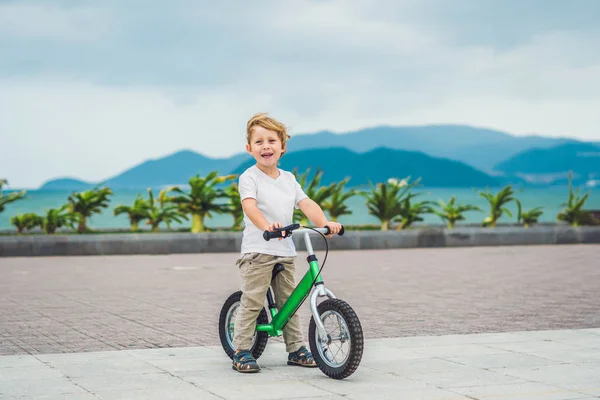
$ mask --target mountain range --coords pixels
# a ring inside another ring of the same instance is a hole
[[[281,167],[290,170],[297,168],[300,173],[308,168],[324,170],[323,183],[340,180],[349,175],[353,185],[383,181],[390,177],[421,177],[424,185],[465,187],[487,185],[491,186],[509,183],[562,183],[569,170],[574,170],[576,179],[584,182],[600,175],[600,146],[600,142],[592,143],[569,139],[538,136],[517,137],[500,131],[457,125],[437,125],[414,127],[378,127],[340,134],[327,131],[293,136],[288,143],[288,152],[281,160]],[[243,172],[253,161],[248,154],[242,153],[226,158],[211,158],[190,150],[182,150],[164,157],[145,161],[115,176],[107,178],[102,183],[114,189],[160,187],[175,184],[185,184],[191,176],[216,170],[223,174]],[[52,190],[81,190],[96,184],[71,178],[59,178],[47,182],[39,189]]]

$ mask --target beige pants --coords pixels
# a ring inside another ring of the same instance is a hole
[[[239,350],[250,350],[252,343],[252,339],[255,332],[257,316],[265,305],[266,294],[271,282],[273,266],[277,263],[284,264],[285,270],[279,273],[273,283],[274,295],[278,308],[282,306],[295,288],[295,272],[294,257],[280,257],[257,253],[246,253],[236,262],[239,266],[242,283],[242,291],[241,304],[237,312],[234,328],[234,346]],[[283,336],[287,352],[294,352],[304,345],[299,316],[295,313],[283,330]]]

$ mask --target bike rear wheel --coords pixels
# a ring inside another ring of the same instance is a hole
[[[345,379],[354,373],[358,367],[362,358],[364,344],[363,331],[359,320],[353,309],[345,301],[338,299],[327,299],[317,306],[318,312],[327,332],[327,342],[322,342],[315,324],[314,315],[311,319],[309,327],[309,343],[313,357],[321,371],[333,379]]]
[[[227,355],[232,359],[236,349],[233,344],[234,332],[234,326],[235,318],[241,302],[242,291],[239,291],[232,294],[225,302],[220,313],[219,324],[219,335],[222,346]],[[267,332],[255,332],[250,351],[257,360],[260,357],[265,349],[269,338]],[[257,320],[257,324],[268,324],[268,316],[264,307],[260,312]]]

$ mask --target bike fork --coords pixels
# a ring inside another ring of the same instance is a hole
[[[322,281],[316,284],[316,286],[311,296],[310,301],[310,307],[316,326],[321,342],[325,343],[329,342],[328,336],[317,309],[317,297],[323,297],[336,298],[334,294],[330,290],[326,288]],[[309,233],[305,233],[304,237],[306,248],[309,258],[314,256],[314,252],[310,238]]]
[[[316,326],[320,339],[322,343],[327,343],[330,341],[317,309],[317,297],[327,297],[335,299],[335,296],[329,289],[325,288],[324,284],[319,284],[321,285],[317,285],[311,296],[310,303],[310,307]]]

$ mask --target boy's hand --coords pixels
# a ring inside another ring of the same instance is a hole
[[[324,227],[328,227],[330,231],[330,234],[326,236],[330,238],[331,238],[333,234],[337,234],[341,231],[342,227],[342,226],[340,223],[328,221],[324,226]]]
[[[282,227],[281,223],[277,222],[274,223],[269,225],[269,226],[268,230],[272,232],[275,231],[275,228],[282,228]],[[279,238],[278,239],[278,240],[282,240],[286,235],[286,233],[287,232],[283,231],[281,232],[283,237]]]

